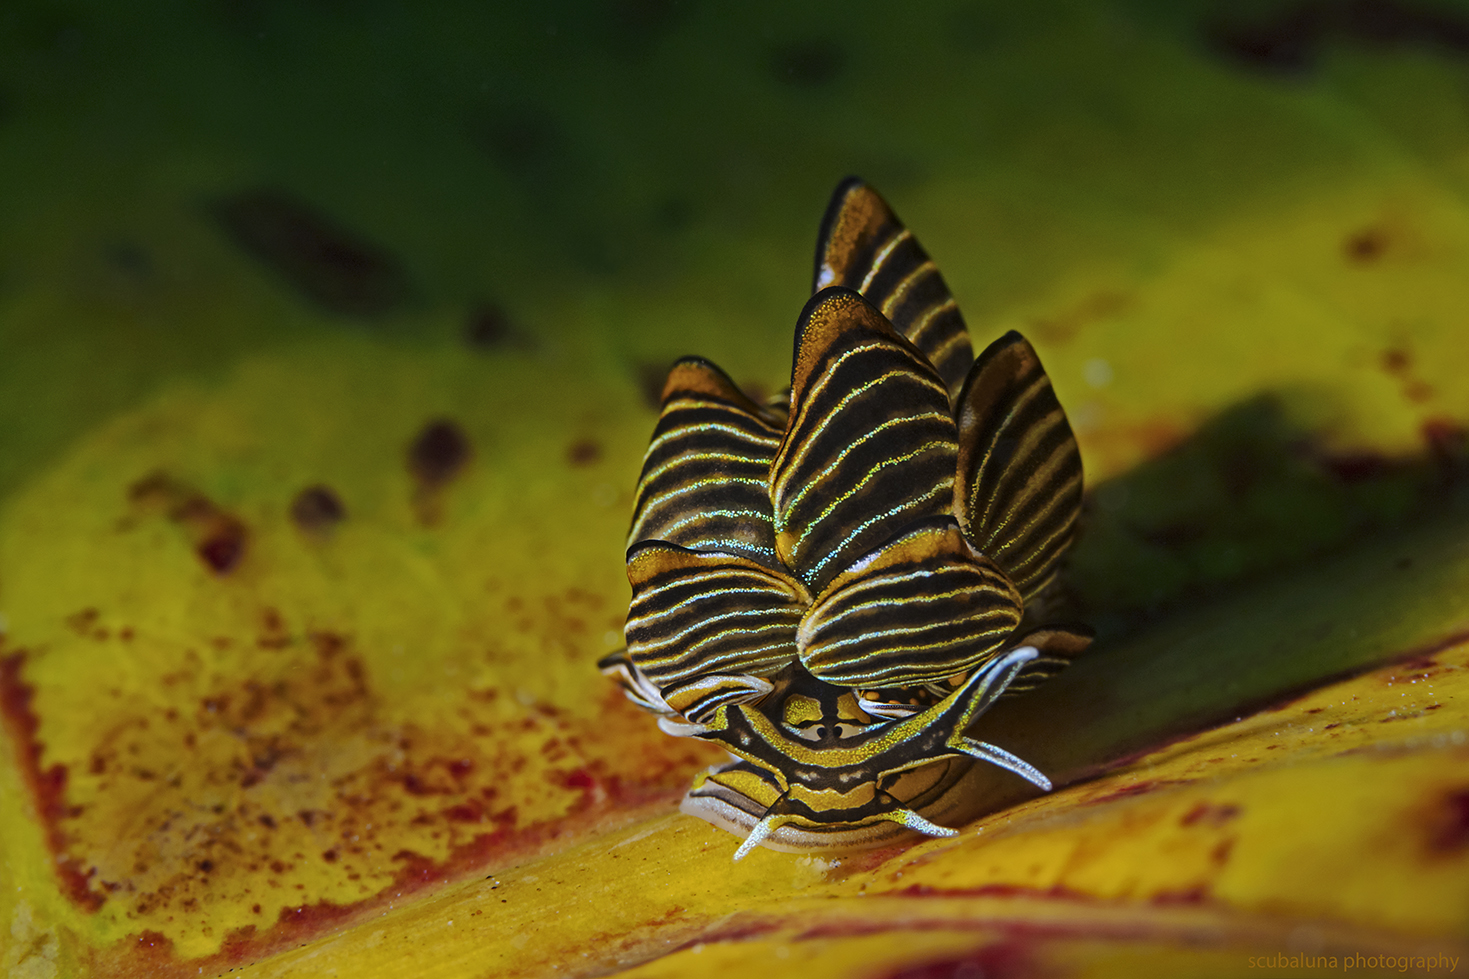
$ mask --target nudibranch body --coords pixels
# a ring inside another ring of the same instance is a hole
[[[758,844],[780,849],[873,847],[909,831],[950,836],[944,822],[971,816],[964,778],[976,760],[991,761],[1049,790],[1047,777],[1016,756],[963,733],[998,697],[1031,688],[1087,647],[1091,634],[1081,626],[1038,626],[1025,617],[1074,537],[1082,492],[1081,461],[1069,425],[1035,353],[1017,332],[1002,336],[974,359],[964,321],[933,262],[878,195],[855,178],[840,185],[821,225],[814,292],[798,320],[790,390],[768,405],[755,404],[713,363],[687,357],[672,368],[636,494],[627,559],[633,593],[625,633],[627,647],[600,664],[671,735],[700,737],[726,746],[734,760],[703,774],[686,796],[682,809],[746,837],[737,858]]]

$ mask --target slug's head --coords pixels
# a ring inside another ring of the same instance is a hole
[[[682,809],[747,837],[736,858],[758,843],[782,849],[871,847],[913,830],[933,835],[953,835],[941,823],[961,820],[973,810],[974,795],[962,787],[976,757],[998,763],[1048,789],[1049,781],[1026,762],[963,735],[964,729],[1005,690],[1022,668],[1037,658],[1037,649],[1026,645],[977,670],[945,697],[903,719],[884,718],[865,711],[854,691],[818,680],[796,663],[774,678],[771,692],[759,701],[718,707],[697,736],[724,744],[737,760],[707,772],[687,794]]]

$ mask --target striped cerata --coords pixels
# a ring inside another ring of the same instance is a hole
[[[754,403],[714,364],[692,356],[673,365],[638,485],[626,558],[632,596],[625,632],[626,647],[599,664],[669,734],[702,738],[726,746],[733,759],[699,776],[681,808],[744,837],[736,860],[758,845],[787,850],[875,846],[908,831],[951,836],[950,823],[973,816],[970,768],[983,759],[1049,790],[1046,776],[1007,750],[966,736],[968,725],[1000,696],[1031,688],[1088,646],[1086,628],[1036,624],[1033,601],[1051,580],[1074,534],[1082,495],[1082,467],[1073,434],[1033,348],[1016,332],[1002,336],[974,359],[965,323],[934,263],[878,194],[854,178],[838,187],[820,228],[813,293],[797,323],[790,391],[765,405]]]

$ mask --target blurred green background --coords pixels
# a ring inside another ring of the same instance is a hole
[[[9,1],[0,8],[0,508],[110,421],[177,390],[225,387],[246,363],[330,364],[362,356],[379,365],[347,382],[368,401],[372,371],[431,360],[442,373],[388,396],[408,435],[434,411],[551,417],[551,403],[619,421],[601,444],[607,481],[625,501],[653,415],[645,396],[671,358],[697,351],[764,391],[784,383],[793,321],[808,290],[814,230],[831,188],[847,173],[861,174],[889,199],[944,269],[979,345],[1015,326],[1037,343],[1080,435],[1093,491],[1066,602],[1110,632],[1193,595],[1450,506],[1464,480],[1469,351],[1469,5],[1407,0],[1248,3],[1144,2],[699,3],[664,0],[506,4],[361,0]],[[526,371],[563,379],[513,403],[477,396]]]

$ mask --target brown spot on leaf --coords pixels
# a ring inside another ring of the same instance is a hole
[[[87,607],[67,617],[65,621],[68,627],[78,635],[85,636],[91,633],[100,614],[96,608]]]
[[[1166,906],[1189,905],[1198,905],[1204,903],[1210,894],[1207,887],[1203,885],[1197,885],[1189,888],[1161,891],[1154,894],[1151,899],[1152,903]]]
[[[464,430],[452,419],[439,419],[427,423],[411,443],[408,454],[408,469],[424,489],[436,488],[450,481],[461,472],[471,455],[471,444]]]
[[[1205,36],[1210,45],[1229,58],[1247,67],[1273,74],[1299,74],[1310,68],[1314,59],[1316,42],[1320,30],[1317,17],[1309,4],[1296,4],[1271,19],[1248,22],[1216,22],[1205,27]]]
[[[1436,4],[1405,2],[1401,0],[1346,0],[1342,2],[1302,1],[1275,7],[1272,11],[1254,20],[1237,17],[1213,22],[1206,27],[1205,36],[1220,53],[1243,66],[1278,75],[1300,75],[1313,68],[1321,45],[1334,40],[1382,50],[1407,46],[1453,54],[1469,52],[1469,20]]]
[[[1191,808],[1180,820],[1182,826],[1191,826],[1201,823],[1207,826],[1218,827],[1238,816],[1241,810],[1239,806],[1231,804],[1217,804],[1201,801]]]
[[[278,274],[301,295],[329,312],[369,318],[387,313],[405,303],[411,292],[404,270],[396,258],[386,250],[343,227],[310,204],[279,188],[261,188],[232,195],[214,202],[210,209],[217,222],[238,246]]]
[[[329,532],[346,517],[346,510],[338,495],[329,486],[319,484],[302,489],[293,500],[290,509],[291,518],[298,528],[308,533],[324,534]]]
[[[1388,245],[1388,236],[1382,228],[1370,227],[1349,235],[1343,243],[1343,251],[1348,260],[1358,264],[1369,264],[1381,257]]]
[[[318,630],[310,634],[309,638],[320,657],[325,660],[333,658],[347,646],[348,641],[345,636],[326,630]]]
[[[1046,343],[1061,345],[1073,339],[1084,328],[1093,323],[1110,318],[1128,309],[1133,303],[1133,299],[1127,294],[1111,290],[1099,290],[1087,296],[1071,306],[1051,316],[1034,317],[1029,320],[1030,330],[1038,339]]]
[[[256,644],[259,648],[270,649],[283,649],[291,643],[291,638],[285,622],[278,610],[268,606],[261,610],[260,623],[260,633],[257,637]]]
[[[1433,852],[1440,855],[1457,854],[1469,848],[1469,787],[1452,790],[1443,794],[1432,811],[1429,836],[1429,846]]]
[[[410,445],[408,453],[408,468],[418,485],[414,498],[414,504],[421,524],[432,525],[439,521],[442,509],[442,492],[445,486],[461,473],[472,455],[471,443],[462,428],[451,419],[438,419],[427,424]]]
[[[441,812],[448,820],[458,823],[479,823],[484,821],[486,815],[483,805],[477,800],[472,799],[446,808]]]
[[[1211,860],[1216,864],[1220,866],[1227,864],[1232,852],[1233,847],[1235,843],[1235,839],[1225,839],[1215,846],[1210,854]]]
[[[471,308],[465,322],[464,337],[465,344],[474,349],[486,350],[504,346],[512,342],[514,338],[512,322],[504,307],[497,303],[488,301],[481,301]]]
[[[589,465],[596,462],[601,458],[602,450],[598,442],[589,438],[575,440],[567,449],[567,459],[570,464],[577,467]]]
[[[232,570],[243,557],[249,533],[239,518],[219,507],[196,489],[161,471],[156,471],[135,482],[129,489],[129,499],[139,512],[161,512],[184,531],[199,558],[215,573],[222,575]]]

